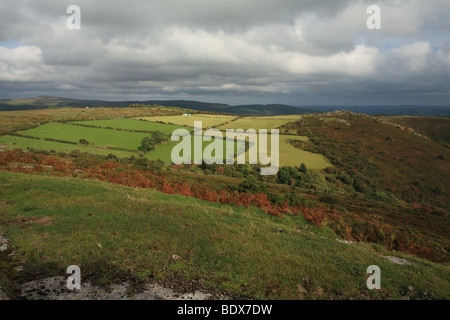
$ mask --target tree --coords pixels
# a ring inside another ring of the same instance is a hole
[[[258,181],[258,180],[255,176],[251,175],[248,175],[238,187],[241,192],[260,193],[262,193],[267,192],[267,188],[265,184],[262,182]]]
[[[299,169],[300,172],[305,173],[307,172],[307,168],[305,164],[303,163],[302,163]]]
[[[156,146],[155,139],[154,141],[153,137],[144,137],[141,141],[141,145],[140,149],[145,152],[152,151],[155,149],[155,144]]]
[[[291,179],[293,179],[295,180],[300,178],[299,174],[293,167],[285,166],[280,169],[277,174],[277,181],[280,183],[290,185],[292,181]]]
[[[79,143],[83,145],[87,145],[90,143],[85,139],[81,139],[80,138]]]
[[[167,135],[162,132],[158,131],[154,131],[156,132],[152,132],[151,135],[154,140],[155,143],[158,144],[159,144],[167,140]]]
[[[147,152],[155,150],[156,146],[161,143],[167,140],[167,135],[159,131],[154,131],[156,132],[152,132],[150,136],[146,137],[144,137],[141,141],[141,145],[138,149],[145,152]]]

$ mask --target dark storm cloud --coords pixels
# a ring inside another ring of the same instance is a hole
[[[253,0],[204,0],[110,1],[2,0],[0,6],[0,97],[19,97],[47,94],[83,98],[124,99],[164,98],[211,99],[232,103],[277,102],[301,104],[329,102],[335,97],[337,103],[361,103],[374,104],[377,97],[387,100],[398,101],[402,97],[405,104],[416,101],[417,94],[428,98],[431,104],[441,104],[449,101],[450,63],[449,19],[443,12],[450,12],[450,2],[445,0],[377,1],[382,10],[382,30],[371,31],[366,28],[367,8],[373,1]],[[80,6],[82,14],[81,30],[68,30],[65,25],[67,17],[66,9],[71,3]]]

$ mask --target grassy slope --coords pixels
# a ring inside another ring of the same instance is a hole
[[[411,128],[420,133],[436,141],[444,143],[449,145],[450,141],[450,118],[436,117],[423,117],[401,116],[392,116],[390,117],[383,117],[383,118],[396,124],[406,127]]]
[[[434,205],[448,210],[448,193],[450,189],[450,153],[448,149],[435,142],[391,125],[386,124],[376,118],[357,114],[334,114],[330,116],[321,115],[305,117],[304,127],[300,122],[288,124],[290,128],[297,130],[311,138],[310,142],[305,143],[306,150],[322,153],[335,165],[339,171],[350,174],[355,168],[358,176],[377,188],[382,189],[400,199],[410,203],[417,202],[426,205]]]
[[[0,254],[0,284],[9,294],[13,294],[12,283],[38,276],[63,275],[68,265],[79,265],[85,278],[104,283],[121,279],[118,275],[123,274],[147,281],[172,281],[176,279],[178,283],[203,283],[203,286],[227,290],[253,298],[290,299],[315,298],[401,298],[408,286],[434,293],[437,297],[449,299],[450,293],[450,274],[448,266],[408,256],[386,252],[378,245],[358,244],[346,245],[334,240],[332,232],[326,229],[302,228],[306,223],[298,216],[281,219],[268,216],[259,210],[223,206],[180,196],[164,194],[150,190],[128,188],[101,182],[0,172],[0,233],[11,239],[16,254],[12,258],[7,255],[10,250]],[[382,290],[378,292],[368,291],[365,285],[367,267],[374,264],[380,266],[382,271]],[[384,259],[381,255],[393,255],[405,257],[414,263],[410,266],[397,265]],[[11,268],[20,265],[25,265],[24,275],[20,275]],[[288,232],[279,234],[275,231],[281,227]],[[302,280],[306,275],[311,279],[311,284]],[[179,260],[170,259],[175,254],[179,256]]]

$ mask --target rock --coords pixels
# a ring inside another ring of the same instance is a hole
[[[392,256],[382,256],[386,259],[394,263],[401,265],[410,265],[413,264],[409,261],[405,259],[400,258]]]
[[[127,291],[129,283],[112,284],[108,290],[94,286],[87,282],[81,282],[81,290],[69,290],[66,285],[66,278],[62,277],[53,277],[45,279],[26,283],[20,286],[21,293],[21,297],[30,300],[123,300],[206,300],[214,298],[211,294],[198,291],[183,293],[178,293],[171,289],[163,287],[157,284],[148,284],[144,286],[142,291],[131,296],[128,296]],[[216,297],[222,300],[227,300],[230,298],[222,295]]]
[[[348,244],[352,244],[355,242],[345,240],[337,239],[335,240],[339,242],[339,243]]]
[[[3,300],[10,300],[10,299],[2,290],[1,288],[0,291],[0,301]]]
[[[0,252],[2,252],[8,249],[9,247],[9,240],[0,235]]]
[[[312,281],[309,276],[305,276],[302,278],[302,282],[306,284],[310,284]]]

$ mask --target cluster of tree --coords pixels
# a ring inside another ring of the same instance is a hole
[[[276,178],[278,183],[308,189],[326,189],[326,184],[325,180],[321,174],[317,171],[313,170],[308,170],[305,164],[303,162],[299,168],[295,168],[288,166],[282,167],[278,172]]]
[[[152,132],[150,136],[144,137],[141,142],[141,146],[138,148],[140,151],[147,152],[155,150],[156,146],[163,142],[167,141],[168,137],[167,135],[159,131],[154,131],[156,132]]]

